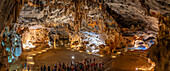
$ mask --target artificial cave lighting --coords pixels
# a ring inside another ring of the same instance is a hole
[[[70,58],[74,59],[76,57],[73,56]]]
[[[78,44],[77,45],[71,45],[71,48],[75,48],[78,47],[78,49],[82,46],[82,44],[79,44],[83,42],[85,42],[88,41],[89,42],[89,44],[86,44],[86,48],[89,51],[93,53],[96,53],[100,51],[99,45],[102,45],[102,44],[105,45],[105,41],[104,41],[106,39],[102,38],[102,36],[101,36],[102,34],[97,34],[92,32],[88,32],[86,31],[86,32],[83,32],[82,30],[81,35],[82,35],[82,37],[84,37],[83,39],[81,39],[80,43],[79,42],[77,42]],[[80,38],[78,36],[76,36],[71,39],[74,39],[72,43],[76,40],[80,40]],[[90,46],[90,45],[95,45],[95,46]],[[96,48],[98,48],[96,49]]]
[[[29,27],[29,32],[27,32],[23,34],[23,39],[22,37],[23,41],[23,48],[26,49],[34,48],[37,46],[33,45],[33,43],[42,42],[48,43],[49,47],[51,45],[49,41],[48,40],[48,35],[47,37],[48,33],[48,29],[47,31],[46,28],[45,28],[41,25],[37,25]],[[42,40],[44,41],[41,41]]]
[[[27,40],[27,41],[24,45],[23,43],[23,48],[26,49],[34,48],[36,46],[32,45],[33,44],[29,42],[29,40]]]

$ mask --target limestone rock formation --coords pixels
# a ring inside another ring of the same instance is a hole
[[[157,43],[152,46],[151,47],[148,52],[148,57],[151,58],[152,61],[155,62],[156,65],[155,70],[156,71],[169,71],[170,69],[170,60],[169,62],[170,58],[170,44],[169,46],[170,42],[170,28],[169,23],[170,25],[170,19],[169,17],[170,15],[166,15],[168,16],[160,16],[159,19],[160,19],[159,26],[159,33],[157,39]]]

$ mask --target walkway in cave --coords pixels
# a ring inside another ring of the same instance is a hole
[[[82,52],[75,50],[74,51],[70,49],[68,49],[64,47],[63,49],[63,47],[59,49],[52,49],[46,52],[47,53],[38,54],[38,55],[34,57],[35,65],[35,66],[40,65],[38,66],[43,65],[49,66],[47,65],[49,65],[53,67],[53,66],[59,62],[64,63],[62,62],[66,63],[70,63],[72,61],[76,62],[81,61],[82,61],[82,59],[88,58],[92,58],[101,59],[105,64],[105,70],[108,71],[124,71],[128,70],[133,71],[137,69],[135,68],[142,67],[150,67],[150,65],[147,60],[142,57],[137,56],[137,53],[139,52],[133,52],[123,53],[123,55],[118,55],[117,58],[114,59],[109,56],[105,55],[103,57],[92,55],[87,54],[86,52]],[[72,58],[74,55],[74,59]]]
[[[84,51],[81,51],[83,52],[77,50],[69,49],[65,47],[58,47],[61,49],[53,49],[49,50],[45,53],[39,54],[38,55],[34,57],[35,65],[35,66],[38,65],[44,65],[49,66],[47,65],[54,66],[54,64],[56,64],[60,62],[63,63],[69,63],[70,65],[71,61],[72,61],[76,63],[77,62],[81,61],[86,58],[93,58],[100,59],[105,63],[106,63],[111,60],[111,57],[107,56],[102,57],[102,58],[99,56],[88,54]],[[74,58],[74,59],[72,58],[73,56]]]

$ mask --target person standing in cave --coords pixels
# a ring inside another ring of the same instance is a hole
[[[69,65],[68,63],[66,66],[66,71],[69,71],[70,70]]]
[[[37,64],[36,71],[39,71],[39,66]]]
[[[43,71],[43,66],[41,64],[41,71]]]
[[[25,71],[26,69],[27,63],[25,61],[24,65]]]
[[[54,69],[54,71],[57,71],[57,64],[55,64]]]
[[[30,70],[29,64],[28,66],[28,71]]]
[[[65,69],[65,64],[63,62],[62,69]]]
[[[62,70],[59,68],[61,68],[61,64],[59,62],[57,66],[58,66],[57,69],[58,67],[58,71]]]
[[[50,66],[48,64],[48,71],[50,71]]]
[[[44,64],[44,71],[46,71],[46,66]]]

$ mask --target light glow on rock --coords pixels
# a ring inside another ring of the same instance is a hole
[[[28,42],[30,41],[28,39],[27,41],[24,45],[23,43],[23,48],[26,49],[35,48],[34,44],[33,46],[32,43]]]

